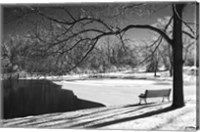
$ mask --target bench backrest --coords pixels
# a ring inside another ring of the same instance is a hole
[[[170,95],[171,89],[164,89],[160,90],[146,90],[145,92],[145,96],[148,97],[166,97]]]

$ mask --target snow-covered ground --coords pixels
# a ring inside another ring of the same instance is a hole
[[[107,120],[115,120],[123,118],[129,118],[129,116],[133,116],[133,120],[125,120],[121,122],[117,122],[103,126],[97,128],[102,129],[123,129],[146,130],[194,130],[196,126],[196,77],[193,75],[184,74],[184,83],[185,107],[160,113],[159,112],[149,116],[145,116],[140,118],[134,119],[134,117],[143,114],[153,111],[158,111],[166,108],[165,104],[161,104],[163,98],[147,99],[147,102],[161,103],[157,106],[146,107],[134,105],[139,103],[138,95],[143,92],[147,89],[165,89],[172,88],[172,78],[166,76],[167,72],[162,72],[158,73],[159,77],[155,78],[153,73],[133,73],[126,71],[127,72],[109,73],[100,75],[96,75],[92,78],[87,75],[78,75],[69,77],[69,76],[62,77],[61,81],[53,81],[56,83],[62,85],[62,89],[72,90],[78,98],[93,102],[100,103],[107,107],[99,108],[98,112],[93,112],[96,110],[83,110],[72,112],[67,112],[57,116],[49,114],[46,120],[56,118],[61,118],[61,115],[67,116],[68,118],[63,117],[62,119],[58,120],[58,124],[65,122],[70,121],[71,116],[74,117],[81,114],[80,118],[72,119],[72,124],[79,124],[78,121],[86,125],[78,126],[81,128],[92,125],[101,121],[101,123]],[[30,117],[26,120],[36,120],[41,121],[40,116],[35,117]],[[52,127],[59,128],[59,125],[56,127],[56,122],[50,122],[55,125],[50,125]],[[42,126],[49,125],[48,122],[42,124],[38,124]],[[171,102],[166,102],[169,107],[171,104]],[[86,112],[95,114],[83,114]],[[68,124],[64,124],[60,128],[64,127]],[[133,107],[121,107],[124,106],[128,106],[128,105]],[[170,98],[172,101],[172,93]],[[86,122],[90,122],[89,124]]]
[[[55,83],[62,85],[62,88],[65,89],[72,90],[77,97],[87,100],[96,102],[101,103],[107,106],[115,105],[132,104],[137,104],[139,100],[138,97],[139,94],[144,92],[147,89],[151,90],[156,89],[172,89],[172,77],[170,77],[166,76],[167,72],[161,72],[157,74],[160,76],[155,78],[153,73],[130,73],[128,71],[124,72],[110,73],[94,75],[99,77],[92,78],[88,78],[87,75],[80,76],[80,78],[72,76],[77,79],[75,79],[70,81],[65,81],[65,79],[62,81],[55,81]],[[194,75],[190,75],[184,74],[184,92],[187,98],[194,96],[195,98],[196,92],[196,78]],[[163,100],[159,98],[157,99],[150,99],[150,101],[159,101]],[[172,98],[172,93],[171,95],[171,100]]]
[[[195,101],[187,100],[186,106],[182,108],[170,111],[164,112],[160,114],[155,114],[151,116],[146,117],[135,120],[122,122],[100,128],[101,129],[124,129],[143,130],[172,130],[170,131],[177,130],[187,130],[192,131],[190,130],[195,130],[196,126],[196,108]]]
[[[60,81],[55,83],[61,84],[63,89],[68,89],[73,91],[75,95],[82,99],[97,102],[105,105],[108,107],[112,106],[127,105],[131,105],[139,103],[138,95],[143,92],[147,89],[165,89],[172,88],[172,78],[167,76],[167,72],[158,73],[159,77],[155,78],[152,73],[138,73],[120,72],[118,73],[112,73],[104,74],[98,79],[88,79],[68,81]],[[182,108],[175,110],[166,112],[159,114],[153,115],[149,117],[141,118],[136,120],[128,121],[123,122],[110,125],[100,128],[101,129],[124,129],[147,130],[194,130],[196,126],[196,77],[193,75],[184,74],[184,90],[185,100],[186,106]],[[147,102],[161,102],[161,98],[149,99],[148,98]],[[170,99],[172,99],[172,95],[171,93]],[[109,79],[114,78],[116,79]]]
[[[165,89],[172,88],[172,78],[166,77],[166,73],[157,73],[161,76],[155,79],[152,73],[136,73],[134,74],[125,72],[127,73],[110,73],[103,76],[107,76],[118,77],[115,79],[107,79],[109,78],[104,79],[103,77],[100,79],[86,80],[64,81],[58,82],[63,86],[62,89],[69,89],[73,91],[79,98],[104,104],[104,105],[108,106],[119,105],[136,104],[139,102],[138,95],[143,92],[147,89]],[[126,122],[118,123],[101,128],[103,129],[132,129],[157,130],[193,130],[196,126],[196,77],[193,75],[184,74],[184,91],[186,106],[180,109],[179,109],[148,117]],[[159,102],[163,99],[159,98],[155,99],[148,99],[147,102]],[[171,93],[170,99],[172,99],[172,95]]]

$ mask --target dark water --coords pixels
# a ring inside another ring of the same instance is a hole
[[[87,108],[97,107],[104,106],[104,105],[94,102],[84,100],[80,99],[70,90],[65,90],[61,89],[61,86],[54,83],[48,80],[11,80],[13,81],[8,80],[4,80],[3,82],[2,80],[3,92],[3,118],[7,119],[8,118],[22,117],[32,115],[37,115],[46,113],[63,112],[70,111]]]

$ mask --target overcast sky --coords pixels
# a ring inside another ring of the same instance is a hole
[[[148,4],[132,8],[127,8],[124,16],[122,13],[122,15],[113,21],[112,17],[108,17],[119,13],[121,13],[125,10],[119,10],[118,8],[119,4],[112,4],[114,3],[106,4],[68,4],[70,3],[57,5],[55,6],[63,6],[67,8],[71,13],[74,17],[79,17],[85,13],[87,15],[94,15],[99,17],[108,23],[112,22],[114,27],[116,25],[122,28],[123,27],[128,25],[129,24],[152,24],[156,23],[158,19],[162,19],[166,17],[167,16],[171,16],[172,12],[170,3],[165,3],[161,2],[159,3],[155,3],[149,2]],[[28,5],[18,5],[8,6],[4,5],[3,8],[3,32],[5,37],[9,34],[22,34],[27,31],[30,30],[30,26],[27,22],[33,21],[37,19],[40,19],[39,16],[33,15],[34,14],[26,15],[26,17],[21,18],[21,17],[23,13],[17,10],[13,7],[25,7]],[[49,8],[47,7],[53,7],[56,5],[39,5],[40,9],[44,11],[47,14],[60,19],[65,18],[65,19],[69,19],[71,18],[67,17],[66,13],[60,10]],[[185,21],[194,22],[195,18],[195,8],[194,4],[190,4],[185,8],[183,16]],[[142,39],[151,36],[151,32],[144,30],[135,30],[130,32],[131,36],[132,36],[136,39]],[[120,7],[120,8],[124,7],[128,7],[135,4],[133,3],[128,3]],[[107,17],[102,17],[101,13],[102,14],[106,16]],[[136,5],[138,4],[137,2]]]

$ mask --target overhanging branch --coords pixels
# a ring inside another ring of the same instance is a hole
[[[155,27],[148,25],[129,25],[124,28],[120,30],[113,32],[106,32],[98,36],[101,37],[111,35],[117,35],[127,31],[131,29],[137,28],[142,29],[148,29],[152,31],[154,31],[160,34],[168,43],[172,45],[173,44],[171,39],[170,39],[166,33],[159,29]]]

